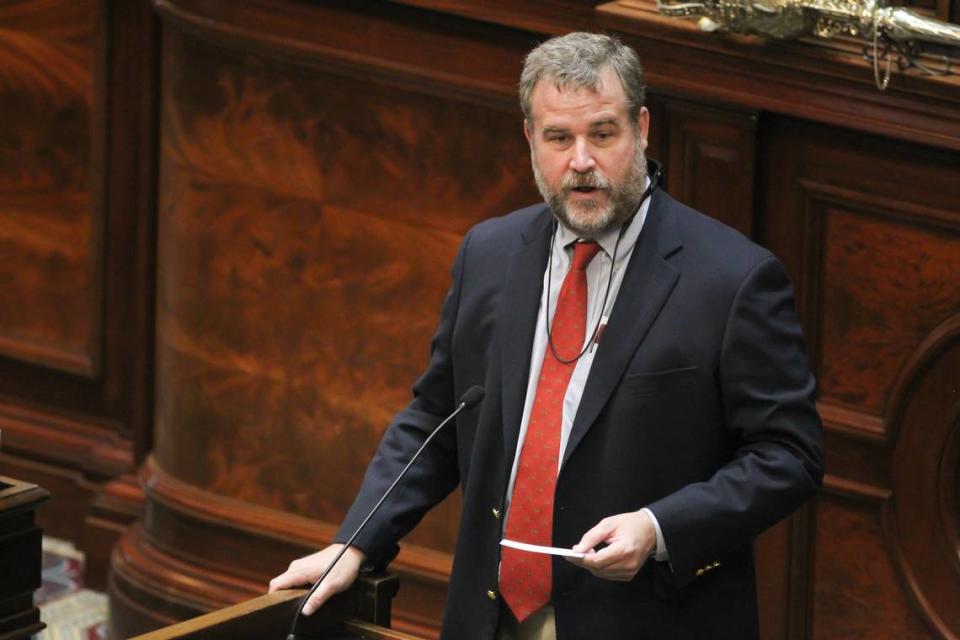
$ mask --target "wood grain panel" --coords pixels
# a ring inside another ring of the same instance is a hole
[[[813,578],[813,541],[815,521],[815,504],[807,504],[789,518],[778,523],[761,534],[754,543],[754,551],[757,564],[757,591],[760,638],[764,640],[802,640],[810,637]]]
[[[190,572],[220,573],[224,567],[231,567],[230,574],[254,586],[244,597],[251,597],[262,591],[268,579],[295,558],[308,554],[332,542],[337,526],[233,499],[181,482],[163,470],[153,459],[148,459],[140,478],[149,498],[143,520],[149,546],[190,566]],[[452,560],[451,555],[404,542],[398,556],[391,565],[391,570],[402,575],[403,588],[395,603],[394,617],[398,626],[431,637],[436,637]],[[234,594],[221,591],[216,586],[197,583],[181,595],[181,602],[191,602],[198,614],[212,601],[219,607],[232,603]],[[248,559],[238,566],[234,559],[241,556]]]
[[[960,189],[955,180],[960,158],[923,147],[874,138],[854,137],[848,132],[774,117],[761,138],[761,237],[783,260],[793,277],[820,388],[820,404],[826,430],[827,478],[817,511],[813,638],[909,638],[954,637],[951,603],[960,580],[955,542],[951,542],[952,508],[957,465],[949,436],[959,363],[941,363],[937,376],[928,371],[952,333],[946,329],[960,306],[960,278],[956,266],[960,250]],[[923,404],[928,412],[908,425],[908,407],[929,379],[932,386]]]
[[[98,241],[98,216],[94,210],[90,188],[93,141],[91,136],[93,89],[95,0],[35,0],[0,3],[0,112],[4,124],[0,129],[0,355],[88,376],[96,374],[99,330],[98,255],[92,248]]]
[[[439,305],[449,283],[448,269],[463,231],[477,221],[536,200],[528,170],[528,154],[516,114],[381,85],[265,58],[256,60],[173,33],[166,42],[159,224],[159,270],[157,458],[163,467],[182,480],[223,495],[336,523],[350,504],[364,468],[392,414],[406,402],[409,386],[424,364]],[[457,510],[451,503],[419,528],[412,541],[441,550],[452,550]]]
[[[839,432],[825,426],[826,470],[829,479],[824,481],[828,490],[836,490],[848,495],[852,493],[873,500],[881,499],[889,495],[891,488],[890,469],[891,465],[889,447],[885,442],[865,441],[859,433]],[[842,479],[855,484],[845,485],[829,481],[831,477],[835,479]]]
[[[928,628],[913,611],[903,591],[884,545],[880,514],[877,506],[826,496],[820,498],[817,511],[813,638],[820,640],[846,639],[853,640],[926,640],[930,638]]]
[[[843,431],[861,430],[865,438],[889,437],[886,401],[908,357],[930,331],[951,315],[960,303],[960,278],[955,259],[960,252],[960,186],[954,178],[960,167],[960,156],[788,120],[774,120],[765,135],[761,180],[764,184],[760,215],[765,219],[762,239],[784,262],[796,286],[810,354],[820,386],[820,402],[835,409],[834,415],[849,417]],[[882,420],[883,434],[876,433],[876,420]]]
[[[904,396],[896,400],[903,405],[894,455],[894,497],[888,508],[887,528],[896,561],[904,576],[906,589],[930,626],[940,638],[960,638],[960,610],[956,605],[960,600],[960,512],[957,499],[960,482],[960,338],[960,313],[943,324],[918,351],[915,367],[905,375]]]
[[[671,194],[686,204],[712,216],[750,237],[753,231],[753,192],[756,114],[751,112],[667,99],[664,104],[666,134],[669,138],[667,187]]]
[[[921,339],[960,306],[960,273],[957,269],[957,258],[960,254],[960,229],[941,229],[906,219],[875,215],[877,211],[852,202],[821,201],[809,203],[816,215],[824,216],[823,308],[827,310],[821,325],[821,354],[829,354],[830,358],[821,357],[821,397],[849,406],[861,407],[879,416],[884,412],[884,404],[900,369]]]

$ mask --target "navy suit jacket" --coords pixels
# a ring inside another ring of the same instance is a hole
[[[822,434],[790,283],[780,263],[770,253],[734,231],[656,191],[595,357],[559,471],[554,508],[554,545],[570,547],[603,517],[650,507],[661,525],[671,562],[648,562],[631,583],[603,580],[558,558],[554,560],[553,602],[559,639],[642,638],[753,638],[757,636],[756,594],[751,543],[754,537],[814,495],[822,479]],[[517,444],[537,314],[554,218],[543,204],[480,223],[466,235],[457,257],[427,370],[414,386],[414,399],[388,428],[338,536],[341,541],[352,532],[431,430],[454,409],[461,394],[473,385],[483,385],[487,398],[437,437],[356,543],[375,564],[385,566],[397,553],[397,541],[458,484],[465,497],[442,634],[452,640],[494,638],[500,612],[497,591],[503,503]]]

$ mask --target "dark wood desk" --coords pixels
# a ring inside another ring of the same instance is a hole
[[[389,629],[390,602],[398,589],[398,579],[394,576],[362,577],[349,591],[333,598],[313,616],[302,618],[297,638],[333,640],[419,640],[416,636]],[[279,640],[286,638],[297,606],[306,590],[289,590],[263,596],[168,627],[138,636],[134,640],[260,640],[271,638]]]
[[[41,586],[42,554],[42,533],[35,523],[35,512],[38,506],[49,498],[49,492],[35,485],[0,476],[0,640],[15,640],[28,637],[46,627],[40,620],[40,612],[33,602],[33,592]]]

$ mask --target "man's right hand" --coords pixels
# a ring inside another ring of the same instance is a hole
[[[345,590],[355,581],[365,560],[365,553],[354,547],[350,547],[332,571],[303,607],[302,611],[303,615],[310,615],[332,596]],[[293,561],[287,570],[270,581],[269,592],[295,587],[312,585],[327,567],[343,546],[342,544],[334,544],[313,554]]]

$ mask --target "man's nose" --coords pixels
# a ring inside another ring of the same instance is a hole
[[[575,143],[572,150],[572,155],[570,161],[570,169],[576,172],[581,173],[588,171],[594,168],[596,164],[586,139],[578,139]]]

